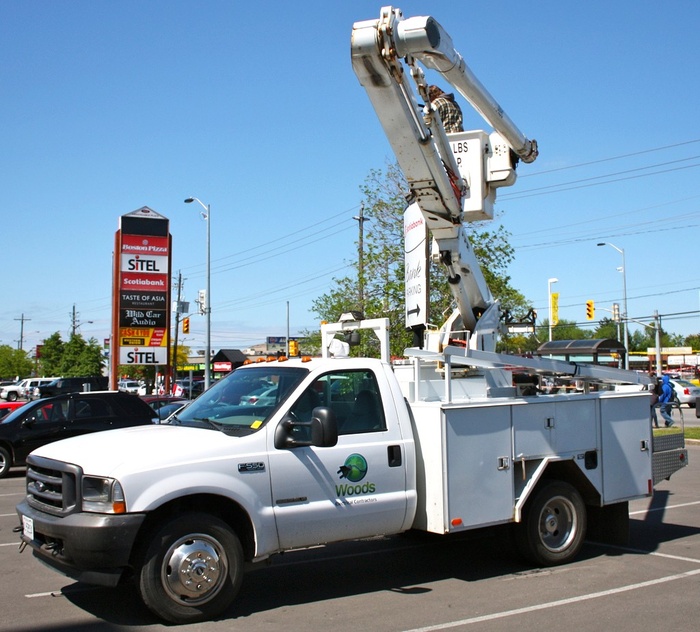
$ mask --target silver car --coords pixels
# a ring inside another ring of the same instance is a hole
[[[695,408],[696,404],[696,400],[700,395],[700,388],[688,380],[680,379],[670,379],[670,382],[674,389],[675,394],[680,404],[687,404],[690,408]]]

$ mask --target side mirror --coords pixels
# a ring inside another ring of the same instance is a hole
[[[313,410],[311,424],[311,444],[316,447],[332,447],[336,445],[338,440],[338,428],[335,414],[332,409],[325,407],[318,407]]]
[[[33,426],[36,421],[36,416],[32,415],[22,420],[21,425],[25,427],[30,428]]]
[[[298,447],[331,447],[337,445],[338,435],[337,421],[335,414],[330,408],[322,407],[313,408],[311,422],[300,422],[291,414],[284,418],[276,428],[274,444],[276,449],[286,449]],[[300,440],[294,437],[296,429],[296,434],[309,437],[309,440]]]

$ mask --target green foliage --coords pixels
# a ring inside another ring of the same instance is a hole
[[[617,322],[611,319],[605,318],[600,320],[596,329],[592,337],[596,339],[610,339],[622,341],[623,336],[621,327]],[[620,330],[620,334],[618,337],[618,328]]]
[[[41,352],[41,356],[38,361],[41,368],[41,374],[46,375],[67,377],[100,376],[104,365],[102,350],[96,339],[92,338],[87,341],[79,334],[73,334],[66,343],[62,340],[59,332],[56,332],[44,341]]]
[[[694,351],[700,351],[700,333],[690,335],[685,338],[685,346],[691,346]]]
[[[41,356],[38,361],[41,368],[40,373],[41,375],[57,377],[61,375],[61,363],[63,355],[64,342],[62,340],[59,332],[56,332],[44,340],[41,350]]]
[[[0,345],[0,376],[6,379],[22,378],[32,375],[34,370],[34,366],[31,360],[23,350],[14,349],[8,345]]]
[[[70,337],[68,342],[64,345],[59,374],[64,377],[95,376],[102,375],[103,361],[102,351],[96,339],[92,338],[86,342],[81,334],[75,334]]]
[[[342,312],[358,310],[368,318],[388,317],[390,322],[390,347],[392,356],[401,356],[406,347],[415,346],[412,332],[405,330],[405,300],[403,230],[403,216],[406,205],[407,184],[397,164],[388,164],[385,170],[372,170],[361,187],[365,217],[361,267],[358,242],[358,258],[351,264],[356,273],[333,281],[335,286],[313,302],[312,307],[321,321],[336,322]],[[481,262],[486,279],[495,297],[501,300],[502,308],[523,316],[529,309],[526,299],[518,291],[511,287],[507,269],[513,258],[513,250],[508,241],[509,235],[502,225],[495,228],[489,222],[488,229],[473,225],[468,226],[470,238],[475,253]],[[430,263],[429,321],[439,327],[453,310],[453,298],[442,265]],[[351,349],[351,355],[376,355],[378,347],[375,336],[370,332],[362,332],[361,346]],[[316,332],[304,332],[313,347],[320,344],[320,334]]]

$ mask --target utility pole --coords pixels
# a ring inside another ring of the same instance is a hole
[[[656,362],[657,378],[660,378],[662,374],[662,365],[661,342],[661,321],[659,315],[658,310],[654,310],[654,315],[655,342],[656,356]]]
[[[78,325],[77,324],[77,317],[76,306],[77,305],[73,304],[71,320],[72,336],[75,336]]]
[[[364,263],[363,259],[364,247],[363,241],[364,232],[363,228],[364,224],[369,219],[364,217],[364,203],[362,203],[360,207],[359,215],[352,218],[358,222],[359,226],[358,259],[358,275],[359,297],[359,309],[362,313],[364,318]]]
[[[32,320],[29,318],[25,318],[23,312],[20,318],[16,318],[13,320],[20,321],[21,323],[20,334],[20,338],[18,342],[18,348],[20,351],[23,350],[23,340],[24,322],[27,321]]]
[[[177,297],[175,307],[175,327],[173,339],[174,340],[173,349],[173,354],[172,367],[173,377],[172,381],[174,385],[177,378],[177,359],[178,339],[181,305],[182,277],[181,271],[178,271],[178,278],[176,287],[177,289]]]
[[[75,303],[73,306],[72,313],[68,314],[71,316],[71,326],[72,338],[76,335],[78,329],[83,323],[78,322],[78,318],[79,314],[77,313]],[[86,323],[91,324],[94,322],[92,321],[85,321]]]

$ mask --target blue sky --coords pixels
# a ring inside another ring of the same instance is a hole
[[[173,242],[173,272],[183,271],[185,298],[193,302],[205,282],[206,226],[195,205],[182,203],[193,195],[212,207],[212,348],[245,348],[287,331],[287,303],[291,335],[317,326],[310,302],[329,289],[332,277],[344,275],[356,249],[360,187],[369,172],[394,158],[372,109],[350,66],[349,38],[353,21],[377,18],[382,3],[354,0],[255,3],[231,1],[4,1],[0,3],[0,167],[4,296],[0,309],[0,342],[17,346],[23,316],[25,350],[57,331],[67,338],[74,304],[83,335],[103,340],[110,331],[112,250],[119,217],[145,205],[169,218]],[[621,254],[597,242],[609,242],[625,250],[629,316],[645,322],[658,310],[665,330],[685,334],[700,332],[699,211],[700,126],[697,121],[700,5],[690,1],[489,2],[412,0],[397,4],[407,16],[431,14],[444,26],[470,67],[527,136],[538,140],[541,155],[533,165],[520,165],[517,184],[500,192],[496,207],[516,249],[511,280],[546,318],[548,278],[558,278],[560,317],[585,323],[585,300],[595,299],[597,319],[622,298]],[[195,349],[204,346],[204,317],[195,316],[186,343]],[[486,128],[482,119],[461,100],[467,129]]]

